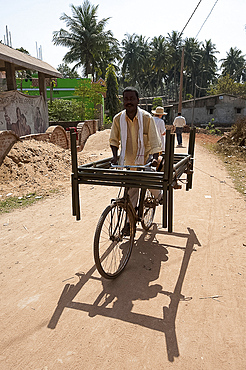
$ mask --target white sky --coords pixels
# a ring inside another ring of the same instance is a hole
[[[56,68],[62,63],[62,58],[69,49],[59,46],[54,46],[52,42],[53,31],[57,31],[61,28],[65,28],[65,23],[59,19],[62,13],[72,16],[70,5],[81,5],[83,1],[51,0],[44,0],[40,1],[34,0],[0,0],[1,10],[0,39],[3,43],[6,32],[6,24],[11,34],[13,48],[24,47],[32,56],[37,57],[36,42],[38,47],[42,46],[42,52],[43,60]],[[162,0],[90,0],[91,4],[95,5],[99,4],[98,13],[98,20],[103,18],[110,17],[106,29],[110,29],[120,42],[126,33],[142,35],[150,38],[161,35],[166,36],[174,30],[181,32],[200,0],[172,0],[168,1]],[[246,0],[218,0],[211,14],[197,37],[198,41],[212,40],[219,52],[216,56],[220,59],[224,58],[231,47],[238,47],[246,56]],[[183,37],[196,37],[197,33],[217,0],[202,0],[184,32]]]

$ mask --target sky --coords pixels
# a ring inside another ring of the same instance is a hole
[[[111,30],[120,43],[127,33],[141,35],[151,39],[155,36],[166,36],[173,31],[181,32],[184,28],[183,38],[196,37],[200,43],[210,39],[220,53],[215,54],[218,60],[225,58],[231,47],[237,47],[246,57],[246,0],[200,0],[169,0],[121,0],[90,0],[91,4],[98,5],[98,20],[110,17],[105,30]],[[63,61],[63,57],[69,49],[64,47],[54,45],[52,41],[53,32],[66,27],[64,22],[59,19],[63,13],[72,16],[70,4],[77,6],[82,5],[83,1],[51,0],[44,0],[40,1],[34,0],[0,0],[1,7],[0,40],[4,41],[4,35],[6,35],[6,25],[11,34],[12,48],[24,47],[32,56],[37,57],[37,48],[42,50],[42,60],[48,63],[56,69]],[[185,26],[196,7],[198,7],[186,27]],[[77,71],[81,75],[81,70]]]

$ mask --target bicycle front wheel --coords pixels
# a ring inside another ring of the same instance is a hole
[[[142,216],[141,221],[142,226],[146,231],[149,230],[152,225],[154,218],[156,206],[156,202],[154,197],[151,193],[147,188],[143,202],[143,212]]]
[[[94,258],[97,269],[102,276],[109,279],[116,278],[123,270],[129,260],[134,242],[135,226],[133,219],[132,213],[128,210],[123,202],[114,202],[105,209],[98,222],[94,239]],[[130,228],[127,233],[126,226],[128,222],[130,224]]]

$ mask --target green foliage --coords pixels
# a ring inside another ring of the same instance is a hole
[[[106,91],[106,95],[105,104],[106,108],[109,112],[109,116],[111,120],[115,114],[119,112],[120,108],[120,102],[118,96],[118,83],[116,75],[114,66],[110,64],[107,68],[106,73],[106,84],[107,86]]]
[[[49,119],[52,121],[65,121],[88,120],[97,118],[97,106],[102,103],[102,95],[107,89],[99,84],[92,84],[82,80],[80,86],[75,90],[75,94],[81,98],[79,100],[75,99],[74,100],[56,99],[52,102],[48,101],[48,107]]]
[[[64,63],[60,64],[57,68],[57,70],[61,73],[63,78],[78,78],[80,77],[79,74],[68,66],[67,63]]]
[[[30,55],[30,54],[27,50],[22,47],[18,48],[15,49],[25,54]]]
[[[53,33],[53,43],[68,48],[68,52],[64,56],[64,63],[74,63],[76,68],[82,67],[84,76],[92,75],[94,79],[100,76],[105,79],[106,69],[109,64],[116,66],[120,93],[128,85],[134,86],[138,89],[141,96],[165,96],[165,101],[170,100],[178,101],[182,49],[184,48],[183,98],[200,97],[208,95],[209,86],[216,90],[219,88],[213,86],[217,79],[219,66],[216,56],[216,46],[210,39],[200,43],[193,37],[183,39],[181,34],[177,31],[173,31],[164,36],[156,36],[151,39],[145,36],[134,34],[126,34],[119,48],[119,43],[113,36],[112,31],[105,31],[108,18],[98,19],[98,5],[92,5],[89,0],[84,0],[80,6],[71,5],[71,16],[64,13],[59,18],[65,23],[65,27]],[[221,69],[223,77],[228,73],[236,82],[246,82],[246,71],[245,56],[236,48],[230,48],[226,58],[222,60]],[[239,95],[246,96],[244,86],[239,86]],[[217,93],[236,93],[232,91],[224,90]]]
[[[214,118],[213,117],[206,127],[206,131],[207,130],[209,134],[216,135],[221,135],[221,131],[215,128],[215,126],[213,122],[214,122]]]
[[[58,31],[53,31],[53,43],[56,45],[60,45],[69,49],[62,60],[67,63],[76,63],[74,68],[82,67],[85,77],[90,74],[94,77],[96,70],[102,70],[103,68],[102,64],[104,64],[106,59],[107,64],[119,58],[119,53],[115,53],[116,49],[118,49],[118,41],[113,37],[113,33],[109,30],[105,30],[109,18],[105,18],[98,20],[98,5],[91,4],[89,0],[84,0],[80,6],[70,5],[72,14],[71,16],[64,13],[61,15],[60,19],[65,22],[67,29],[62,28]]]
[[[81,110],[81,119],[84,120],[88,120],[97,118],[97,109],[98,105],[102,104],[102,96],[106,91],[106,87],[103,86],[99,84],[93,84],[89,83],[89,84],[85,81],[81,81],[81,83],[79,87],[75,89],[75,95],[80,96],[81,100],[79,101]]]
[[[48,108],[49,120],[52,121],[73,121],[80,120],[82,115],[82,109],[81,102],[79,101],[73,100],[57,99],[52,102],[48,101]]]
[[[162,98],[158,97],[156,98],[154,98],[152,104],[152,109],[155,110],[157,106],[161,106],[163,105]]]
[[[228,74],[224,76],[220,76],[218,80],[216,85],[212,87],[208,90],[208,94],[212,95],[216,95],[224,93],[241,96],[245,98],[246,98],[246,82],[242,83],[234,82],[234,78],[233,80]]]
[[[186,98],[185,96],[186,100],[190,100],[193,99],[193,95],[191,94],[186,94]]]
[[[112,125],[112,120],[110,118],[105,115],[104,116],[103,129],[110,129]]]
[[[222,62],[221,67],[222,71],[222,75],[224,76],[228,74],[233,80],[234,81],[239,82],[242,80],[246,81],[245,80],[245,60],[244,55],[243,55],[241,50],[237,49],[236,47],[234,48],[231,47],[229,51],[226,58],[221,60]]]

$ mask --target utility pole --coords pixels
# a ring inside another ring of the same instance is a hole
[[[194,113],[195,105],[196,91],[196,84],[195,82],[194,93],[193,101],[192,112],[192,119],[191,126],[193,129],[194,123]]]
[[[180,86],[179,97],[178,112],[182,113],[182,99],[183,83],[183,76],[184,60],[184,47],[183,45],[182,50],[181,64],[180,77]]]

